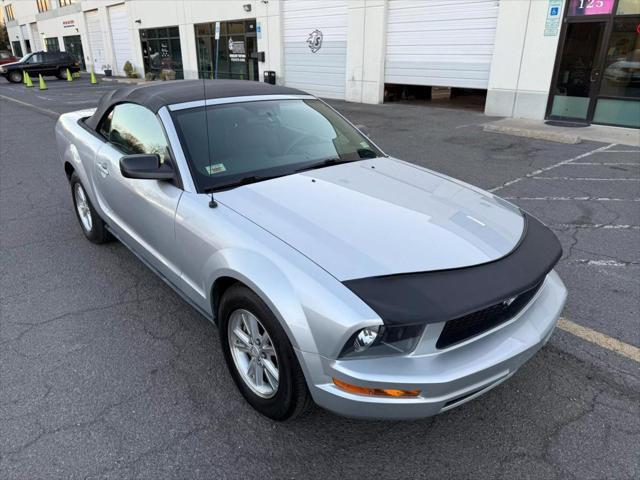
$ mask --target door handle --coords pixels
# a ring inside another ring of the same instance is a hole
[[[598,69],[591,71],[590,81],[592,82],[596,82],[598,79],[600,75],[600,70],[596,70]]]
[[[108,167],[106,163],[97,163],[97,167],[102,175],[106,176],[110,174],[109,173]]]

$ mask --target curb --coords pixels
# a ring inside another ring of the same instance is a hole
[[[130,79],[126,78],[108,77],[100,77],[99,80],[101,82],[105,82],[125,84],[130,84],[128,85],[137,84],[145,84],[153,82],[142,79]]]
[[[530,138],[549,141],[566,144],[578,144],[582,142],[582,138],[578,136],[565,133],[560,133],[556,132],[506,126],[502,125],[486,124],[483,129],[486,132],[507,134],[508,135]]]

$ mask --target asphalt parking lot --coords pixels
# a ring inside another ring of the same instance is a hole
[[[556,331],[547,345],[509,381],[474,401],[431,419],[407,422],[369,422],[342,418],[318,409],[298,421],[278,425],[256,414],[237,392],[223,362],[216,330],[117,242],[97,247],[84,239],[73,212],[69,187],[56,154],[53,128],[57,113],[92,107],[111,84],[91,86],[84,80],[73,82],[51,81],[45,92],[0,81],[0,479],[75,478],[83,479],[162,478],[429,478],[640,479],[640,365],[637,358],[640,341],[640,149],[633,147],[592,143],[567,145],[482,132],[481,125],[489,119],[478,112],[390,104],[377,106],[331,102],[353,122],[367,125],[373,139],[388,153],[495,191],[552,226],[565,248],[558,270],[570,291],[562,328]]]

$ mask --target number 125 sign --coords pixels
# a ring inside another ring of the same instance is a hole
[[[611,13],[615,0],[571,0],[568,16],[600,15]]]

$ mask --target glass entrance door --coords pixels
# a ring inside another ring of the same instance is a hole
[[[550,92],[552,97],[550,107],[549,118],[586,122],[591,122],[595,105],[601,71],[599,67],[601,54],[603,49],[606,21],[581,21],[568,24],[565,32],[564,45],[557,63],[554,83]]]

